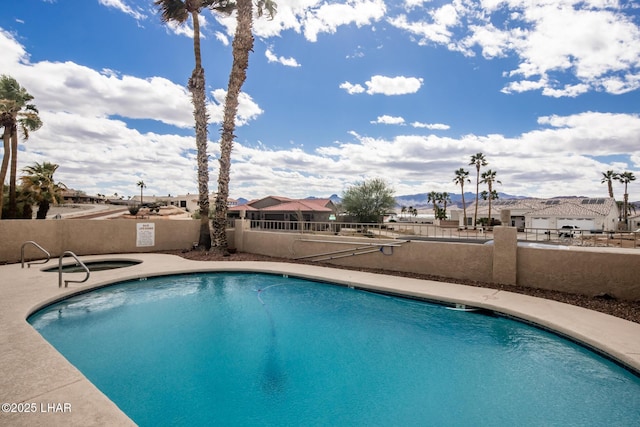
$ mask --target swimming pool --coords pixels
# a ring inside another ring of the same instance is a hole
[[[163,277],[123,283],[62,301],[36,313],[28,319],[40,333],[139,425],[186,425],[218,423],[224,425],[541,425],[637,425],[640,421],[640,379],[628,371],[578,345],[530,326],[501,317],[449,310],[443,306],[275,275],[230,273]]]

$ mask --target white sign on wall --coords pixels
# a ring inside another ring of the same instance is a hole
[[[137,228],[136,247],[146,247],[155,245],[155,223],[137,223]]]

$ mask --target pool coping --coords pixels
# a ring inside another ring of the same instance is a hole
[[[635,371],[640,373],[640,324],[572,305],[500,290],[303,264],[274,262],[224,261],[192,261],[174,255],[138,253],[81,257],[82,261],[133,259],[143,261],[139,264],[111,270],[95,271],[85,283],[70,283],[68,288],[58,288],[58,274],[44,271],[51,263],[22,268],[19,263],[0,267],[0,404],[16,404],[11,408],[22,412],[0,412],[0,425],[9,424],[16,426],[47,425],[136,425],[126,415],[31,327],[26,320],[29,315],[48,304],[75,294],[122,281],[171,274],[224,271],[235,272],[243,271],[282,274],[376,291],[453,304],[461,304],[493,311],[531,323],[568,337],[600,352]],[[64,273],[64,278],[84,279],[84,273]]]

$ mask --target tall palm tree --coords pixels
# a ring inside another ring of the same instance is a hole
[[[253,13],[253,0],[236,0],[237,25],[232,45],[233,59],[225,101],[224,115],[220,143],[220,149],[218,187],[215,202],[215,211],[213,220],[212,247],[217,252],[225,256],[229,255],[226,231],[227,207],[227,201],[229,194],[229,189],[231,158],[231,153],[233,146],[235,123],[239,102],[238,98],[245,80],[249,63],[249,55],[253,48],[254,38],[252,33]],[[275,15],[276,5],[272,0],[258,0],[257,5],[258,16],[262,15],[265,9],[271,18]]]
[[[608,170],[608,171],[602,173],[603,176],[601,180],[601,183],[607,183],[608,189],[609,197],[614,198],[613,187],[612,181],[617,179],[618,173],[616,173],[612,170]]]
[[[492,200],[497,200],[499,199],[499,195],[497,191],[495,190],[489,191],[485,190],[480,193],[480,197],[484,200],[488,200],[490,205]],[[488,228],[491,224],[491,217],[489,216],[487,223]],[[489,213],[490,215],[490,210]]]
[[[146,185],[143,180],[140,180],[136,185],[140,187],[141,194],[140,203],[142,206],[143,202],[143,188],[146,188]]]
[[[23,192],[28,193],[31,200],[38,205],[37,219],[45,219],[51,204],[61,203],[63,196],[62,192],[66,187],[61,183],[55,183],[53,176],[59,165],[47,162],[43,162],[42,164],[36,163],[32,166],[25,167],[22,171],[28,174],[21,177]]]
[[[0,169],[0,181],[3,187],[8,167],[10,163],[9,204],[7,216],[15,219],[17,212],[16,188],[17,170],[18,140],[18,128],[22,131],[24,140],[28,140],[29,132],[38,130],[42,126],[42,122],[39,117],[37,108],[28,102],[34,99],[14,78],[2,74],[0,78],[0,125],[4,127],[3,138],[4,151],[2,165]],[[4,190],[0,194],[0,219],[2,216],[2,209],[4,205]]]
[[[439,202],[441,198],[441,194],[440,193],[435,191],[432,191],[427,194],[427,202],[433,204],[434,218],[435,219],[439,219],[439,211],[440,209],[438,203]]]
[[[479,194],[480,174],[480,170],[482,166],[487,166],[488,164],[485,157],[483,153],[479,152],[471,156],[471,160],[469,165],[475,165],[477,173],[476,186],[475,207],[474,218],[473,223],[474,229],[476,228],[477,220],[478,202]]]
[[[188,88],[191,93],[194,111],[197,158],[200,223],[199,241],[198,246],[207,250],[211,247],[211,234],[209,226],[209,191],[208,186],[209,176],[207,148],[208,128],[208,114],[206,109],[205,72],[202,66],[200,37],[199,14],[205,8],[224,13],[230,13],[234,7],[233,0],[155,0],[155,5],[159,6],[161,13],[161,21],[166,22],[176,22],[180,24],[186,22],[191,16],[193,23],[193,36],[195,65],[188,83]]]
[[[447,219],[447,213],[446,215],[447,207],[448,203],[452,203],[451,202],[450,194],[447,192],[441,192],[443,193],[439,193],[439,200],[443,205],[440,215],[442,220],[443,219]]]
[[[625,227],[628,227],[627,221],[628,217],[628,195],[627,188],[628,184],[636,179],[633,173],[626,170],[625,172],[618,174],[615,179],[624,184],[624,194],[623,215]]]
[[[464,195],[464,186],[465,182],[471,182],[468,177],[470,172],[462,168],[455,171],[454,183],[461,186],[461,190],[462,202],[463,206],[464,228],[467,229],[467,222],[466,205]]]
[[[492,200],[497,199],[497,192],[493,188],[494,183],[500,183],[502,182],[496,179],[496,172],[490,169],[482,173],[481,177],[482,177],[481,183],[487,184],[488,188],[488,198],[489,202],[488,213],[488,226],[491,227],[492,223]],[[483,197],[485,200],[487,198]]]

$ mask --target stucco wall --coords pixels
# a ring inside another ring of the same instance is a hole
[[[281,232],[251,231],[248,227],[249,221],[237,220],[235,229],[228,231],[230,246],[238,251],[291,259],[321,260],[335,265],[427,274],[448,278],[500,283],[555,290],[588,295],[608,295],[621,299],[640,301],[640,249],[598,248],[543,249],[528,247],[516,247],[516,233],[512,227],[494,227],[495,245],[430,241],[416,241],[406,242],[397,240],[360,238]],[[40,220],[0,220],[0,263],[20,262],[20,246],[27,241],[35,241],[56,257],[68,250],[80,255],[115,253],[149,252],[166,250],[189,249],[198,239],[199,221],[155,220]],[[136,223],[155,223],[155,245],[151,247],[136,247]],[[41,259],[43,254],[30,245],[25,248],[26,259]],[[381,252],[378,243],[386,246]],[[370,252],[353,256],[352,253]]]
[[[93,220],[70,219],[66,220],[0,220],[0,262],[4,263],[19,262],[23,243],[30,241],[34,241],[52,254],[56,258],[66,251],[71,251],[78,255],[136,252],[148,252],[191,248],[194,242],[198,242],[199,220],[128,220],[124,219],[104,220]],[[137,223],[155,223],[155,246],[137,247]],[[43,259],[43,253],[30,244],[25,249],[25,259]]]
[[[305,258],[309,260],[322,258],[323,262],[357,268],[375,268],[396,271],[421,273],[456,279],[464,279],[555,290],[592,296],[606,294],[620,299],[640,301],[640,249],[598,248],[578,248],[545,249],[516,246],[517,233],[513,227],[494,227],[495,245],[488,245],[426,241],[414,241],[402,244],[398,247],[386,248],[383,253],[372,246],[373,252],[361,255],[349,256],[349,252],[339,252],[347,249],[362,248],[373,243],[398,244],[395,240],[358,239],[333,236],[312,235],[289,232],[242,231],[237,222],[236,244],[245,252],[288,258]],[[345,241],[354,243],[346,246]],[[311,255],[318,255],[315,259]]]
[[[375,268],[396,271],[422,273],[460,279],[490,281],[492,277],[492,248],[488,246],[462,243],[449,243],[429,241],[417,241],[405,242],[387,239],[353,238],[295,233],[291,232],[285,233],[258,231],[246,231],[241,246],[246,252],[293,259],[300,258],[315,260],[319,259],[336,265],[366,268]],[[393,245],[381,251],[376,244]],[[352,253],[371,252],[357,255]]]
[[[640,249],[598,248],[572,248],[568,250],[542,250],[533,248],[519,247],[517,261],[517,284],[528,287],[557,290],[566,292],[593,296],[606,294],[620,299],[635,300],[640,300]]]

